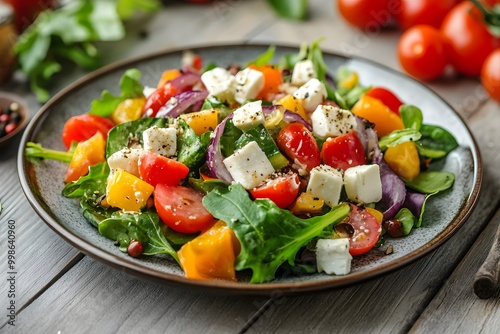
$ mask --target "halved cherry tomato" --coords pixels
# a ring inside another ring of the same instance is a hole
[[[312,133],[301,123],[294,122],[286,125],[280,130],[277,140],[277,144],[281,151],[283,151],[287,156],[305,167],[306,170],[309,171],[321,163],[320,151],[316,141]]]
[[[498,48],[490,54],[485,61],[482,67],[481,76],[481,81],[484,88],[487,91],[491,98],[499,102],[500,102],[500,48]]]
[[[187,176],[189,172],[189,168],[181,162],[162,156],[156,153],[150,152],[150,153],[141,154],[138,165],[139,175],[141,179],[153,186],[158,184],[162,184],[174,186],[179,184],[179,182]]]
[[[170,186],[163,184],[158,184],[154,191],[154,201],[157,212],[163,222],[168,226],[176,231],[183,233],[192,233],[199,232],[208,228],[213,222],[214,218],[205,208],[202,203],[203,194],[193,189],[181,186]]]
[[[285,209],[293,203],[297,197],[299,191],[300,181],[298,175],[294,173],[290,173],[272,179],[260,186],[250,190],[250,193],[254,199],[263,198],[267,198],[274,202],[279,208]]]
[[[426,80],[432,80],[438,78],[444,73],[448,60],[446,51],[445,42],[438,29],[428,25],[418,25],[412,27],[403,33],[398,43],[398,58],[403,69],[411,75],[419,79]]]
[[[440,31],[446,43],[448,56],[453,67],[462,74],[474,76],[480,75],[482,65],[487,57],[494,49],[500,45],[500,40],[492,35],[488,30],[479,9],[475,7],[473,3],[469,1],[464,1],[455,6],[448,14],[443,21]]]
[[[347,168],[365,164],[366,160],[363,144],[354,130],[348,133],[334,138],[327,139],[323,144],[321,155],[324,163],[334,168],[339,168],[345,171]]]
[[[364,254],[373,248],[377,242],[382,231],[382,226],[373,215],[364,210],[358,208],[357,206],[351,205],[352,209],[347,222],[349,224],[353,227],[354,232],[350,237],[350,245],[349,252],[352,256]]]
[[[81,114],[83,115],[74,116],[67,120],[64,126],[62,134],[62,139],[64,144],[68,149],[73,141],[80,142],[84,141],[90,138],[99,131],[106,141],[108,132],[108,131],[116,125],[108,118],[90,114]]]
[[[273,95],[279,92],[280,86],[283,83],[281,71],[277,68],[271,65],[264,65],[260,66],[250,65],[249,67],[258,71],[262,73],[264,77],[264,86],[258,94],[256,98],[266,100],[272,100]]]
[[[399,107],[403,104],[399,98],[391,91],[385,88],[381,87],[374,87],[368,91],[365,95],[378,99],[384,104],[392,111],[398,115],[399,115]]]
[[[171,83],[167,82],[166,84],[159,88],[154,91],[147,99],[142,111],[143,116],[146,112],[148,117],[155,117],[159,109],[167,103],[172,97],[178,93],[178,91]]]

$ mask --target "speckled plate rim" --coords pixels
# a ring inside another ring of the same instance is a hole
[[[400,72],[364,58],[343,55],[335,51],[322,50],[326,54],[347,60],[351,59],[376,67],[400,77],[417,83],[428,94],[433,95],[449,107],[458,117],[467,131],[473,145],[471,149],[474,167],[472,188],[466,201],[455,218],[438,235],[423,246],[401,257],[395,261],[386,263],[361,272],[354,273],[332,280],[267,283],[260,284],[238,283],[217,280],[207,281],[189,280],[181,276],[163,272],[126,260],[99,248],[72,233],[44,208],[44,204],[36,194],[36,190],[28,172],[28,162],[24,157],[24,148],[39,129],[39,125],[47,115],[51,106],[67,94],[113,71],[130,67],[135,63],[146,61],[188,49],[193,50],[216,48],[266,47],[270,44],[248,43],[231,44],[207,45],[197,45],[186,48],[174,48],[119,62],[101,68],[77,80],[59,92],[34,115],[23,135],[18,154],[18,172],[22,188],[30,204],[46,224],[66,241],[84,253],[105,264],[138,277],[192,290],[196,290],[206,293],[251,295],[292,295],[343,287],[362,282],[388,273],[407,265],[432,251],[449,239],[465,222],[470,215],[477,202],[480,191],[483,171],[480,153],[477,143],[470,130],[460,115],[436,93],[424,85]],[[278,48],[298,49],[299,45],[274,44]]]

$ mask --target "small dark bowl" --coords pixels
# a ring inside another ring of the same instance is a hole
[[[13,102],[17,103],[19,107],[16,112],[19,114],[20,118],[16,128],[11,132],[7,134],[0,137],[0,147],[3,147],[7,145],[12,142],[15,137],[22,132],[28,123],[29,119],[28,109],[26,105],[19,96],[9,93],[4,92],[0,92],[0,106],[3,110],[7,110]]]

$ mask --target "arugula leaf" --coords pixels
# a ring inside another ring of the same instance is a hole
[[[69,183],[64,187],[62,191],[62,195],[68,198],[97,198],[105,194],[106,190],[107,178],[110,172],[109,166],[105,161],[96,165],[89,167],[89,173],[86,175],[81,177],[76,181]]]
[[[127,99],[143,97],[143,86],[140,82],[141,74],[139,70],[135,69],[128,69],[121,77],[119,85],[121,92],[120,96],[115,96],[105,89],[101,95],[101,99],[95,99],[92,104],[89,114],[92,114],[104,117],[110,116],[114,111],[118,105],[120,103]]]
[[[236,270],[253,269],[251,283],[261,283],[274,279],[276,270],[287,260],[289,264],[293,264],[298,250],[316,237],[325,237],[325,228],[342,220],[350,211],[349,205],[345,204],[340,205],[325,215],[307,219],[301,219],[295,216],[288,211],[280,209],[269,199],[252,201],[247,193],[240,184],[235,184],[225,188],[216,188],[203,198],[203,204],[216,218],[224,220],[235,233],[241,244],[241,250],[236,260],[235,266]]]
[[[449,172],[439,171],[422,171],[416,178],[411,181],[405,181],[405,185],[410,188],[415,190],[421,193],[428,194],[432,194],[438,192],[443,191],[449,188],[453,185],[455,178],[454,174]]]
[[[121,251],[125,251],[130,241],[134,239],[139,241],[143,244],[144,250],[143,255],[167,254],[173,257],[179,264],[179,259],[176,252],[172,247],[165,237],[161,229],[158,215],[152,212],[124,213],[114,213],[111,217],[100,222],[98,226],[98,230],[100,234],[108,238],[119,242]]]
[[[302,43],[299,49],[299,52],[295,54],[287,54],[283,56],[280,62],[280,67],[281,69],[285,69],[292,70],[295,65],[298,62],[305,59],[307,57],[308,47],[307,43]]]
[[[276,48],[274,45],[271,45],[266,51],[255,59],[247,63],[247,67],[250,65],[260,66],[270,64],[274,56]]]
[[[268,0],[269,5],[273,8],[276,13],[281,16],[288,19],[301,20],[306,20],[308,13],[308,0],[285,0],[287,1],[279,0]]]
[[[401,130],[396,130],[385,136],[379,139],[379,146],[382,151],[385,151],[389,147],[395,146],[402,143],[410,141],[416,141],[421,138],[421,134],[417,131],[412,129],[405,129]]]

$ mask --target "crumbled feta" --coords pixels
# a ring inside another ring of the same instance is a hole
[[[317,78],[317,74],[315,70],[313,62],[310,60],[304,60],[296,63],[293,69],[291,81],[291,85],[300,86],[304,84],[308,81],[313,78]]]
[[[380,173],[380,167],[376,164],[372,164],[370,165],[362,165],[349,168],[344,172],[344,183],[347,196],[352,201],[359,203],[371,203],[380,201],[382,197],[382,187]]]
[[[306,191],[319,198],[325,201],[325,203],[331,207],[336,206],[339,202],[341,192],[343,185],[342,173],[338,170],[328,165],[320,165],[310,170],[310,176]]]
[[[250,102],[240,107],[233,112],[233,116],[232,120],[234,125],[238,128],[244,131],[253,127],[259,124],[263,124],[265,119],[263,114],[262,107],[262,100],[257,100],[259,101]]]
[[[340,238],[338,239],[318,239],[316,246],[316,256],[318,273],[324,271],[328,274],[341,275],[347,275],[351,270],[351,263],[352,257],[349,252],[349,238]]]
[[[166,157],[170,157],[176,155],[177,147],[177,130],[174,128],[159,128],[156,126],[152,126],[154,127],[149,128],[143,132],[143,140],[144,150],[148,152],[153,152],[161,155]]]
[[[272,175],[274,169],[271,163],[265,154],[255,141],[251,141],[239,150],[237,150],[231,155],[223,160],[225,166],[231,175],[234,181],[241,184],[246,189],[251,189],[256,187]]]
[[[327,96],[327,92],[325,86],[319,79],[313,78],[303,85],[298,88],[293,94],[296,98],[301,99],[304,108],[306,112],[310,113],[314,111],[318,105],[322,103]]]
[[[235,76],[234,82],[235,86],[235,99],[238,103],[242,104],[246,101],[250,99],[255,99],[260,91],[264,86],[264,77],[262,72],[250,68],[246,68],[243,70],[238,72]]]
[[[350,111],[338,108],[338,107],[326,105],[319,105],[311,115],[311,120],[313,131],[316,135],[324,138],[327,137],[336,137],[356,130],[357,122],[354,114]]]
[[[217,97],[221,101],[233,102],[235,93],[234,76],[228,71],[223,68],[217,67],[213,69],[205,72],[201,76],[201,80],[205,86],[210,95]]]
[[[139,177],[138,167],[138,163],[140,156],[144,151],[143,149],[132,148],[125,148],[112,154],[107,160],[109,166],[111,171],[115,171],[121,169],[135,176]]]

